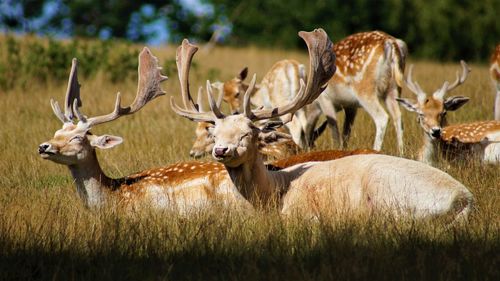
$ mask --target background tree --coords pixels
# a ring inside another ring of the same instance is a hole
[[[296,34],[298,30],[309,30],[316,27],[323,27],[334,41],[356,32],[379,29],[404,40],[408,43],[412,56],[440,60],[486,60],[493,47],[500,41],[500,22],[497,14],[500,9],[500,0],[375,0],[353,0],[349,1],[331,0],[306,1],[300,0],[171,0],[163,1],[151,0],[147,1],[49,0],[42,1],[24,0],[19,1],[7,0],[0,0],[0,28],[48,34],[108,38],[124,38],[134,41],[153,41],[158,43],[165,40],[160,36],[167,31],[169,42],[179,42],[181,38],[188,37],[193,40],[207,41],[217,28],[231,31],[226,42],[235,45],[252,44],[271,47],[296,48],[302,44]]]

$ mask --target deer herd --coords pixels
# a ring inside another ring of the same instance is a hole
[[[445,97],[447,93],[464,83],[470,71],[466,63],[461,61],[462,70],[452,84],[446,82],[431,95],[427,95],[412,77],[413,65],[409,67],[408,76],[404,77],[405,61],[408,54],[406,43],[380,31],[353,34],[334,45],[323,29],[298,33],[308,46],[309,68],[294,60],[283,60],[276,63],[257,85],[255,74],[249,83],[244,82],[249,73],[246,67],[237,76],[226,82],[206,82],[206,89],[200,88],[196,100],[191,95],[189,79],[190,66],[198,49],[185,38],[177,49],[176,58],[181,100],[170,97],[170,107],[178,115],[197,123],[196,140],[189,154],[196,159],[208,153],[215,161],[189,161],[151,169],[116,179],[106,176],[99,164],[95,150],[111,148],[123,142],[121,137],[108,135],[96,136],[89,131],[96,126],[136,112],[153,100],[165,94],[161,85],[168,78],[161,74],[157,58],[145,47],[139,55],[137,95],[130,106],[122,107],[119,92],[113,112],[102,116],[88,117],[81,113],[82,102],[77,74],[77,60],[73,59],[64,104],[64,114],[56,101],[51,100],[52,109],[63,125],[50,140],[41,144],[37,150],[41,157],[69,167],[80,197],[88,207],[99,208],[107,205],[120,206],[128,210],[149,207],[176,211],[182,214],[215,206],[251,212],[263,203],[277,206],[284,216],[295,214],[313,218],[329,213],[382,213],[407,218],[421,219],[447,216],[456,220],[465,220],[473,208],[473,195],[464,185],[448,174],[432,166],[441,158],[452,163],[457,160],[478,159],[486,164],[498,165],[500,161],[500,54],[500,44],[492,57],[490,72],[496,88],[495,121],[479,121],[465,124],[447,125],[446,113],[460,108],[470,99],[462,96]],[[396,131],[397,143],[400,155],[404,153],[401,114],[398,103],[418,116],[418,121],[424,132],[424,143],[417,161],[380,153],[390,115]],[[334,138],[342,148],[346,148],[358,107],[363,108],[374,121],[376,130],[373,150],[337,150],[306,152],[328,125]],[[346,113],[342,133],[338,129],[336,114],[342,110]],[[416,95],[416,100],[401,98],[401,90],[405,86]],[[230,113],[223,112],[223,102],[228,104]],[[326,121],[317,126],[323,114]]]

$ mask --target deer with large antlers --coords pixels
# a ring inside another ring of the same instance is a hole
[[[286,103],[295,97],[298,92],[300,85],[300,80],[305,78],[305,66],[297,61],[289,59],[285,59],[275,63],[265,75],[260,83],[255,87],[251,97],[251,103],[255,106],[262,106],[266,108],[272,108]],[[294,119],[289,115],[281,116],[284,125],[288,130],[294,142],[302,149],[312,147],[315,141],[325,128],[325,126],[320,126],[315,130],[315,126],[320,116],[321,112],[318,103],[306,106],[294,112]],[[215,82],[210,85],[215,88],[223,95],[223,100],[228,103],[232,113],[241,112],[241,108],[244,92],[248,89],[249,85],[244,82],[248,73],[248,68],[245,67],[237,76],[225,82]]]
[[[494,116],[495,120],[500,120],[500,44],[498,45],[497,45],[492,55],[491,60],[490,71],[491,79],[493,83],[495,90],[496,93],[494,111]]]
[[[424,144],[419,153],[419,160],[431,164],[435,164],[439,154],[444,158],[448,160],[478,158],[489,163],[500,163],[500,121],[482,121],[470,123],[451,125],[449,127],[445,116],[448,111],[455,111],[468,102],[469,98],[461,96],[455,96],[444,98],[446,94],[465,82],[470,70],[465,62],[461,60],[462,71],[460,75],[457,71],[457,79],[451,84],[445,81],[441,88],[436,91],[431,95],[427,95],[422,89],[419,84],[412,79],[413,64],[410,66],[406,82],[408,89],[416,95],[417,101],[401,98],[397,99],[408,111],[418,113],[418,121],[424,132]]]
[[[41,144],[38,149],[40,156],[45,159],[68,166],[74,179],[78,193],[86,205],[90,207],[100,207],[104,205],[116,204],[127,207],[135,208],[144,206],[162,209],[173,209],[183,213],[187,212],[193,209],[218,204],[229,204],[247,209],[252,207],[232,185],[213,185],[212,182],[218,182],[220,178],[227,177],[222,165],[215,163],[191,162],[177,164],[148,170],[117,179],[108,178],[102,170],[96,156],[96,149],[106,149],[114,147],[122,142],[122,138],[108,135],[98,136],[93,134],[89,131],[98,125],[115,120],[123,116],[133,114],[138,111],[153,99],[165,94],[159,84],[168,77],[161,75],[157,58],[153,56],[148,48],[144,48],[139,57],[137,94],[132,104],[127,107],[122,107],[120,101],[120,94],[118,93],[114,111],[110,114],[93,117],[86,117],[81,113],[79,108],[82,104],[80,97],[80,86],[77,76],[77,60],[73,59],[63,113],[57,102],[51,101],[52,108],[55,114],[63,124],[62,129],[58,130],[52,139]],[[74,118],[79,121],[74,124]]]
[[[418,218],[447,214],[452,214],[456,217],[465,217],[471,209],[473,198],[467,188],[444,172],[419,162],[406,159],[382,155],[358,155],[327,162],[309,162],[295,165],[279,171],[268,171],[264,165],[259,149],[260,145],[290,139],[289,135],[270,130],[261,130],[255,123],[295,112],[298,109],[314,101],[324,89],[324,85],[330,80],[335,71],[335,56],[329,38],[321,28],[310,32],[299,32],[299,36],[304,39],[308,47],[310,60],[309,72],[306,84],[302,79],[298,94],[289,103],[271,109],[261,108],[252,110],[250,104],[250,96],[255,84],[255,75],[244,95],[242,113],[227,116],[222,113],[213,97],[211,86],[207,81],[207,90],[211,112],[200,112],[190,95],[188,77],[189,66],[197,47],[184,40],[182,44],[182,68],[178,71],[184,75],[180,76],[183,107],[178,106],[171,97],[171,107],[179,115],[197,122],[209,122],[215,125],[211,132],[215,142],[211,156],[223,164],[229,175],[234,186],[247,198],[255,196],[264,201],[268,200],[275,194],[282,194],[282,213],[287,214],[298,212],[316,216],[318,205],[356,211],[387,210],[396,215],[409,215]]]
[[[208,122],[198,122],[195,131],[195,140],[190,151],[190,156],[196,159],[211,153],[214,143],[213,139],[208,131],[214,126]],[[301,149],[291,139],[290,141],[261,147],[261,152],[270,159],[281,159],[298,153]],[[198,92],[197,104],[199,112],[206,112],[203,105],[202,93],[202,88],[200,88]],[[224,92],[219,90],[219,95],[217,102],[218,107],[220,108]],[[282,123],[277,122],[273,125],[279,126],[278,130],[283,130]],[[322,130],[326,127],[326,123],[324,123]]]

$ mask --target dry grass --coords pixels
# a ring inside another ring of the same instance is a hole
[[[361,218],[354,220],[327,220],[318,223],[280,219],[276,211],[271,209],[262,210],[248,217],[215,210],[185,219],[170,213],[151,213],[124,215],[118,211],[104,210],[93,212],[86,210],[78,199],[67,168],[41,159],[36,152],[38,144],[48,139],[61,126],[49,107],[49,97],[63,99],[65,85],[49,84],[48,86],[30,85],[27,90],[0,93],[1,140],[0,185],[0,279],[86,279],[90,280],[133,279],[149,280],[208,279],[280,279],[329,280],[333,279],[480,280],[500,280],[500,170],[498,166],[482,166],[477,163],[448,164],[442,163],[441,167],[469,187],[477,200],[476,210],[470,223],[463,227],[448,229],[436,223],[405,223],[379,218]],[[124,145],[98,154],[104,169],[110,176],[120,176],[151,167],[187,160],[195,124],[174,115],[169,106],[168,98],[162,97],[138,113],[95,129],[96,134],[116,134],[125,138]],[[221,78],[229,78],[246,65],[260,77],[277,60],[290,57],[306,62],[306,53],[272,50],[220,48],[209,54],[200,52],[195,59],[199,66],[192,76],[192,88],[203,84],[210,69],[220,69]],[[469,104],[449,116],[451,122],[489,119],[492,115],[493,96],[485,66],[472,64],[473,70],[467,82],[452,94],[471,96]],[[130,102],[135,92],[135,81],[114,85],[97,77],[89,81],[80,78],[84,112],[88,115],[106,113],[112,109],[116,90],[124,93],[124,103]],[[445,79],[452,80],[459,64],[445,65],[428,62],[416,62],[415,76],[424,89],[437,89]],[[367,114],[361,111],[354,125],[351,148],[371,148],[375,128]],[[421,133],[414,116],[404,112],[406,157],[414,158],[421,143]],[[389,127],[384,144],[384,153],[396,154],[395,130]],[[180,92],[175,73],[163,86],[170,95]],[[318,149],[330,149],[334,147],[328,131],[319,141]],[[172,58],[176,49],[170,47],[154,51],[163,60]],[[406,90],[402,96],[412,96]]]

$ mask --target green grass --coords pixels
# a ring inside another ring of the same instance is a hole
[[[500,280],[500,168],[496,166],[483,166],[476,163],[441,163],[440,167],[470,188],[476,199],[476,207],[469,224],[448,229],[437,222],[403,222],[384,217],[325,219],[319,222],[302,221],[292,218],[284,220],[273,207],[260,209],[254,214],[229,213],[221,210],[210,210],[187,218],[171,213],[145,212],[125,215],[119,210],[88,211],[78,199],[67,168],[41,159],[37,153],[38,144],[48,140],[61,125],[50,109],[49,98],[53,97],[62,102],[66,85],[49,81],[43,84],[34,82],[0,94],[0,172],[0,280],[36,279],[41,280],[121,280],[125,279],[156,280],[202,279],[207,280],[336,280]],[[148,168],[186,160],[194,133],[195,124],[177,116],[170,109],[168,96],[156,100],[138,113],[95,128],[95,134],[114,134],[124,137],[125,143],[113,149],[98,154],[105,173],[117,177]],[[273,50],[219,48],[208,54],[201,51],[194,57],[198,66],[192,74],[192,90],[209,76],[219,72],[222,79],[230,78],[246,65],[261,78],[267,69],[278,59],[293,58],[306,63],[306,53]],[[449,114],[450,123],[490,119],[492,114],[493,95],[486,66],[471,64],[472,72],[466,83],[451,94],[471,96],[471,102],[458,111]],[[114,84],[100,74],[90,79],[80,78],[84,114],[91,115],[107,113],[112,110],[116,91],[122,91],[124,104],[131,103],[137,85],[134,79]],[[452,80],[459,65],[416,62],[414,77],[426,91],[437,89],[445,79]],[[351,148],[371,148],[376,129],[367,114],[360,110],[353,128]],[[406,158],[414,158],[421,143],[422,134],[414,116],[404,112]],[[383,150],[387,154],[397,154],[394,130],[389,124]],[[174,72],[164,86],[169,95],[178,95],[180,89]],[[175,47],[152,50],[163,61],[172,61]],[[318,149],[335,149],[328,130],[319,140]],[[402,96],[411,97],[411,93],[404,91]]]

